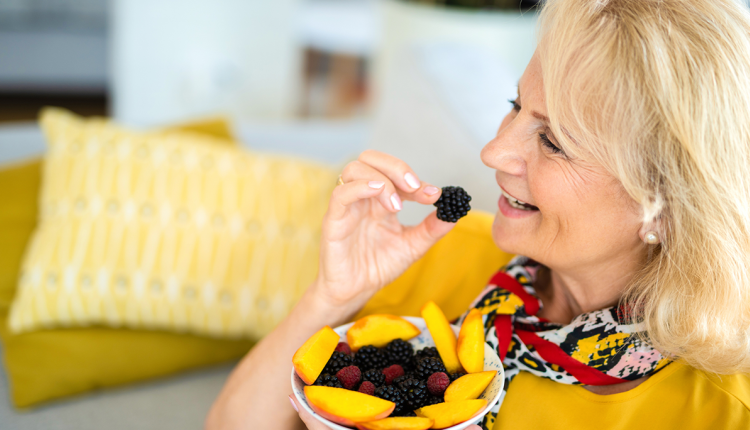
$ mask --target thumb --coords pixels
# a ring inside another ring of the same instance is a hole
[[[407,228],[405,232],[406,239],[416,253],[420,256],[424,255],[430,247],[434,245],[437,241],[443,237],[455,227],[456,223],[445,222],[438,219],[435,211],[433,211],[419,224],[415,226]]]

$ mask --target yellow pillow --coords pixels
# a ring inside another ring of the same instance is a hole
[[[45,330],[15,335],[10,334],[6,324],[9,307],[14,295],[24,249],[37,223],[38,194],[42,167],[39,159],[0,169],[0,187],[3,191],[3,202],[0,206],[0,338],[3,342],[4,364],[10,387],[10,396],[15,406],[21,408],[99,388],[134,382],[228,361],[241,357],[251,348],[252,342],[245,340],[225,340],[169,333],[95,328]],[[220,143],[231,143],[226,121],[213,120],[186,125],[179,129],[209,133],[223,139]]]
[[[52,327],[70,327],[98,324],[119,327],[171,330],[223,337],[260,338],[282,320],[317,272],[319,228],[338,172],[317,164],[252,153],[231,147],[213,145],[213,139],[193,133],[132,133],[101,119],[83,120],[58,108],[43,111],[40,122],[48,141],[41,195],[40,222],[24,258],[17,296],[11,307],[9,326],[14,333]]]

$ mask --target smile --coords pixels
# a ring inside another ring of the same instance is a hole
[[[537,207],[529,204],[519,200],[509,195],[506,191],[501,188],[501,192],[508,202],[510,206],[516,209],[528,211],[540,210]]]

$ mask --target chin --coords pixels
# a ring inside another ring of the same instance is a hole
[[[503,251],[510,254],[525,255],[529,250],[530,238],[528,234],[523,233],[522,229],[510,225],[509,220],[505,219],[502,214],[498,212],[495,217],[492,228],[492,235],[494,243]]]

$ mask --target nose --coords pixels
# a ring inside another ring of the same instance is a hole
[[[519,134],[517,128],[512,122],[501,129],[495,138],[485,145],[481,152],[481,159],[485,165],[506,174],[516,176],[523,176],[526,172],[526,163],[524,151],[525,143],[525,138]]]

